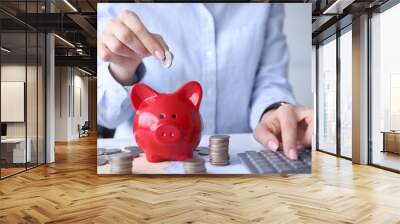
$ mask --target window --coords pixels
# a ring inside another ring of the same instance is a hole
[[[340,37],[340,154],[345,157],[352,158],[352,35],[351,26],[347,27],[349,28],[344,29]]]
[[[318,51],[318,90],[318,103],[317,101],[318,111],[318,149],[324,151],[332,153],[336,153],[336,108],[336,79],[337,75],[336,70],[336,35],[327,40],[327,42],[319,46]]]
[[[11,175],[18,173],[45,163],[45,61],[46,57],[45,46],[46,43],[45,34],[19,21],[8,14],[0,12],[0,20],[5,20],[0,23],[0,45],[1,49],[0,66],[0,89],[2,102],[0,106],[1,117],[2,137],[0,148],[0,178],[4,178]],[[1,1],[0,6],[15,10],[22,16],[26,13],[38,13],[43,12],[42,6],[46,4],[44,0],[42,1]],[[11,107],[16,109],[11,110]]]
[[[398,170],[400,170],[400,102],[399,98],[400,94],[400,65],[399,61],[400,43],[400,34],[398,31],[398,21],[400,21],[400,6],[399,4],[381,13],[374,14],[371,20],[371,76],[370,119],[372,123],[370,127],[370,135],[372,142],[371,155],[371,160],[372,164]]]

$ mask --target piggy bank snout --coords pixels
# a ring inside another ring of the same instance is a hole
[[[171,124],[160,124],[162,125],[158,126],[155,132],[156,138],[159,141],[163,143],[175,142],[178,141],[181,137],[181,133],[180,129],[177,125]]]

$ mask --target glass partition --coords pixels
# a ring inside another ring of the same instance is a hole
[[[45,69],[46,61],[45,63],[46,57],[46,49],[45,47],[46,43],[45,34],[41,33],[38,33],[38,63],[37,67],[38,71],[37,80],[37,103],[38,101],[37,110],[37,132],[38,130],[37,137],[37,154],[38,152],[37,159],[38,165],[45,163],[46,159],[46,154],[45,147],[46,149],[45,140],[45,123],[46,125],[45,116],[45,108],[46,90],[45,92],[46,86]]]
[[[38,68],[37,64],[38,60],[38,52],[37,46],[38,36],[36,32],[27,32],[27,51],[28,55],[27,68],[27,96],[26,100],[27,120],[27,150],[31,152],[30,155],[31,159],[27,164],[28,168],[33,167],[37,165],[37,159],[38,155],[37,150],[37,121],[38,123],[37,116],[37,108],[38,102],[37,103],[38,94],[37,96],[38,87],[37,89]]]
[[[400,65],[399,61],[400,43],[400,34],[398,31],[398,24],[400,20],[400,3],[393,7],[379,14],[374,14],[371,20],[371,61],[371,79],[370,118],[371,122],[370,136],[372,141],[371,158],[372,164],[400,171],[400,102],[399,98],[400,94]]]
[[[318,100],[317,104],[318,108],[318,146],[317,146],[319,150],[336,154],[336,91],[336,82],[337,77],[336,70],[336,36],[333,36],[324,43],[320,44],[318,48]]]
[[[340,103],[340,155],[349,158],[353,157],[352,156],[352,38],[351,25],[344,30],[339,39],[340,43]]]
[[[1,173],[3,178],[4,177],[26,170],[26,162],[31,162],[31,151],[26,149],[27,145],[26,136],[26,109],[25,105],[26,95],[26,81],[27,67],[26,62],[27,58],[26,37],[26,32],[11,32],[7,33],[3,32],[1,36],[2,55],[1,60],[1,104],[0,108],[1,112],[2,136],[0,147],[1,147],[2,167]]]
[[[45,80],[45,62],[46,58],[45,45],[46,43],[45,34],[16,19],[13,15],[23,16],[25,12],[32,13],[36,13],[43,12],[44,1],[1,1],[0,6],[14,11],[8,14],[0,12],[0,45],[1,49],[0,66],[0,81],[1,103],[0,108],[1,132],[0,157],[0,178],[4,178],[36,166],[45,163],[45,95],[46,89]]]

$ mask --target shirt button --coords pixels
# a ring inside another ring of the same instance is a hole
[[[212,56],[213,52],[212,50],[208,50],[207,52],[207,56],[210,57]]]

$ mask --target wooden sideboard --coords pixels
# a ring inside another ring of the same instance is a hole
[[[398,154],[400,154],[400,131],[384,131],[386,132],[382,132],[383,136],[383,152],[390,152]]]

